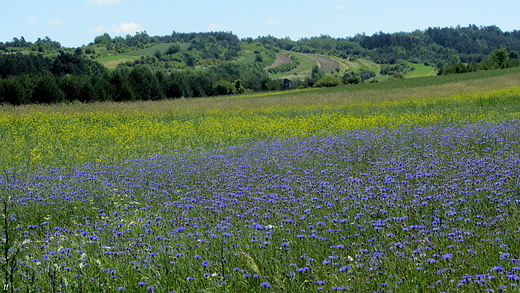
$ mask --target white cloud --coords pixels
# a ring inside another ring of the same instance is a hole
[[[273,25],[274,25],[278,24],[278,20],[273,18],[273,17],[270,16],[267,20],[264,21],[264,24]]]
[[[106,30],[104,29],[103,25],[100,25],[98,26],[94,28],[93,27],[93,31],[98,32],[102,32]]]
[[[112,31],[118,34],[132,34],[141,31],[142,29],[141,25],[131,22],[125,22],[127,23],[122,23],[118,26],[115,26],[111,28],[111,32]]]
[[[48,20],[48,22],[53,24],[57,24],[61,23],[62,20],[60,19],[50,19],[52,20]]]
[[[37,18],[33,17],[29,18],[25,21],[28,23],[35,23],[39,20]]]
[[[335,7],[334,6],[334,10],[340,10],[345,9],[348,7],[345,5],[339,5]]]
[[[91,0],[94,2],[100,5],[113,4],[123,3],[125,1],[123,0]]]
[[[237,29],[237,27],[235,26],[230,26],[224,25],[217,23],[210,23],[208,27],[208,30],[213,31],[232,31]]]

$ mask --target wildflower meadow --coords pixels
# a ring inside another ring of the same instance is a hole
[[[0,119],[2,173],[0,177],[1,215],[0,271],[5,292],[433,292],[519,292],[520,281],[520,87],[516,86],[442,95],[435,90],[422,97],[341,100],[306,104],[288,95],[279,95],[274,105],[256,105],[262,96],[215,100],[219,107],[142,108],[108,111],[109,106],[90,112],[72,104],[67,110],[4,110]],[[319,89],[306,93],[311,97],[321,94]],[[242,99],[251,99],[249,104],[235,104]]]

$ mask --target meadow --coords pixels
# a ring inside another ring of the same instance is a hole
[[[429,77],[371,85],[202,99],[184,99],[155,102],[52,105],[2,106],[0,120],[0,194],[2,201],[0,264],[4,291],[45,292],[470,292],[474,291],[503,292],[518,291],[520,279],[519,253],[520,155],[520,73],[512,69],[490,73],[476,73],[450,77]]]

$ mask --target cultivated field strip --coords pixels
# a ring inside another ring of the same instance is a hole
[[[307,56],[313,59],[318,63],[320,70],[324,72],[326,74],[330,74],[331,72],[335,72],[340,66],[338,62],[329,58],[322,56],[314,54],[305,54],[305,56]]]

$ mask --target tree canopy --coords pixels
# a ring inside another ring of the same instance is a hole
[[[334,38],[328,35],[292,40],[288,37],[278,38],[271,35],[240,39],[231,32],[173,33],[165,36],[151,36],[145,31],[131,35],[111,37],[107,32],[97,37],[87,45],[76,48],[66,48],[49,37],[39,38],[34,42],[28,41],[23,37],[16,37],[7,42],[0,42],[0,103],[16,104],[79,101],[124,101],[141,99],[148,100],[168,98],[209,96],[253,91],[283,89],[283,80],[272,79],[269,74],[275,74],[292,70],[300,65],[300,60],[293,55],[291,62],[268,68],[283,50],[332,56],[353,60],[364,58],[379,64],[381,69],[378,73],[364,69],[327,75],[316,65],[306,79],[292,81],[293,86],[325,86],[336,85],[338,81],[347,84],[375,81],[374,77],[378,74],[400,78],[415,68],[412,64],[419,63],[436,67],[439,74],[450,74],[463,72],[520,66],[520,31],[504,32],[495,26],[481,26],[472,25],[465,27],[431,28],[409,32],[385,33],[381,31],[370,36],[362,34],[344,38]],[[95,60],[102,57],[112,58],[118,55],[131,57],[110,70]],[[254,54],[249,62],[242,62],[248,50]]]

